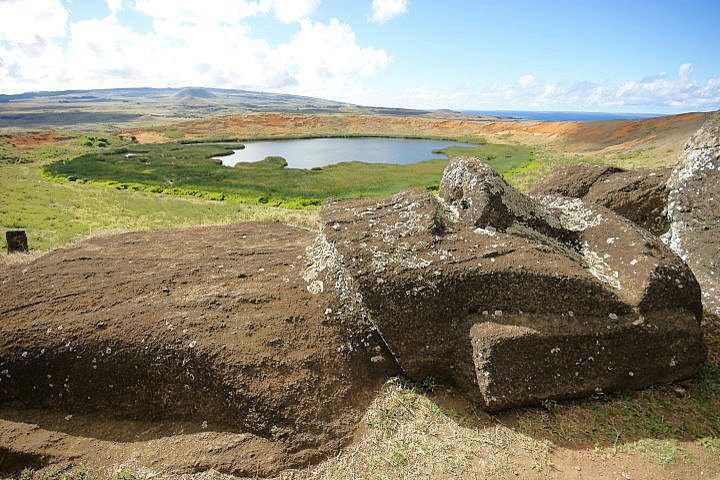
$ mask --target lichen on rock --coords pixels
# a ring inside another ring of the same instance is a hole
[[[425,191],[409,190],[384,200],[346,200],[327,203],[321,212],[324,236],[336,245],[346,271],[354,278],[367,313],[402,369],[412,378],[435,377],[454,384],[486,408],[495,409],[536,402],[543,399],[580,396],[601,390],[635,388],[691,376],[702,366],[705,351],[699,324],[699,290],[693,276],[674,254],[637,225],[602,207],[556,196],[533,198],[516,191],[488,166],[473,157],[452,159],[443,177],[438,198]],[[674,359],[673,369],[658,368]]]
[[[720,113],[715,113],[687,143],[668,182],[669,189],[667,211],[670,222],[669,230],[662,238],[692,269],[699,281],[703,291],[703,303],[708,310],[716,314],[720,314],[720,211],[717,206],[720,201]]]

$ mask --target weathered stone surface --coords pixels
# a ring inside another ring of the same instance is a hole
[[[278,224],[256,223],[182,230],[128,233],[91,239],[0,273],[0,445],[11,445],[10,462],[28,458],[78,463],[102,470],[120,458],[132,458],[135,466],[173,473],[191,473],[201,467],[244,476],[268,475],[330,455],[349,442],[369,402],[386,377],[404,372],[414,380],[429,376],[454,384],[486,409],[499,409],[548,399],[581,396],[601,390],[638,388],[694,375],[706,355],[699,323],[701,309],[699,285],[684,262],[648,231],[602,207],[567,197],[532,198],[515,191],[484,163],[468,158],[452,160],[443,177],[439,197],[416,188],[382,200],[328,201],[321,212],[321,233]]]
[[[559,166],[550,174],[539,181],[530,193],[538,195],[557,195],[578,198],[582,198],[586,196],[590,190],[595,184],[604,180],[611,176],[625,171],[623,169],[609,165],[582,163]]]
[[[673,381],[693,375],[704,362],[705,350],[699,325],[701,310],[699,287],[689,268],[652,234],[602,207],[563,197],[532,199],[512,189],[492,169],[473,158],[454,159],[444,173],[439,198],[421,190],[409,190],[383,200],[347,200],[327,202],[321,212],[323,227],[315,248],[334,260],[334,288],[340,289],[373,323],[405,373],[415,379],[431,376],[453,383],[490,410],[532,403],[542,399],[582,396],[595,391],[644,387],[652,383]]]
[[[687,143],[669,180],[668,215],[670,222],[670,228],[664,239],[672,249],[680,255],[692,269],[701,285],[703,293],[703,302],[707,309],[720,315],[720,112],[707,121],[695,135]]]
[[[28,244],[26,232],[23,230],[7,230],[6,235],[7,247],[8,253],[14,253],[19,252],[23,253],[28,252]]]
[[[71,451],[72,461],[92,468],[110,463],[106,458],[134,458],[139,464],[168,472],[189,473],[200,464],[244,477],[273,475],[280,469],[303,464],[338,451],[352,437],[366,407],[387,375],[398,374],[391,356],[372,332],[362,329],[361,319],[334,317],[340,300],[331,293],[312,294],[303,278],[306,247],[314,240],[313,232],[275,223],[247,223],[239,225],[129,233],[94,238],[0,273],[0,447],[11,445],[18,453],[61,459]],[[27,418],[12,411],[61,411],[59,430],[75,424],[69,435],[60,434],[44,416],[35,421],[46,428],[26,431],[7,421]],[[93,420],[87,424],[62,420],[68,414]],[[143,432],[163,430],[159,444]],[[140,429],[136,437],[125,433],[126,428]],[[371,362],[378,355],[386,361]],[[119,419],[133,419],[133,426]]]
[[[669,229],[669,223],[666,214],[666,205],[669,190],[666,184],[672,169],[643,170],[629,171],[613,166],[581,163],[562,166],[540,181],[530,193],[535,196],[554,195],[581,198],[586,202],[601,205],[627,218],[656,235],[661,235]]]

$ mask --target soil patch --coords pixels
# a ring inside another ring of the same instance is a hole
[[[40,131],[38,132],[32,132],[13,135],[6,135],[7,141],[19,150],[29,150],[38,146],[50,144],[66,140],[73,137],[64,136],[52,131]]]

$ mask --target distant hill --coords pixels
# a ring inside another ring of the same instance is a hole
[[[328,113],[368,114],[411,116],[427,115],[430,111],[398,108],[372,107],[297,95],[242,90],[195,87],[179,88],[126,88],[30,92],[10,95],[0,94],[0,128],[30,129],[35,128],[81,128],[91,130],[109,130],[120,127],[165,124],[179,120],[203,118],[211,116],[244,113],[267,112],[320,114]]]
[[[180,98],[215,98],[215,96],[212,92],[207,89],[203,88],[196,88],[191,87],[187,88],[184,88],[178,91],[175,95],[175,97]]]

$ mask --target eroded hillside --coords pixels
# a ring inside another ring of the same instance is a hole
[[[401,116],[263,113],[219,116],[177,123],[171,126],[127,131],[143,143],[165,142],[170,140],[232,137],[242,139],[317,136],[394,136],[484,139],[492,143],[506,143],[549,146],[565,152],[586,155],[615,155],[641,150],[654,157],[657,164],[672,165],[689,137],[698,129],[710,114],[700,112],[638,120],[562,121],[540,121],[479,117],[448,118],[433,116]]]

